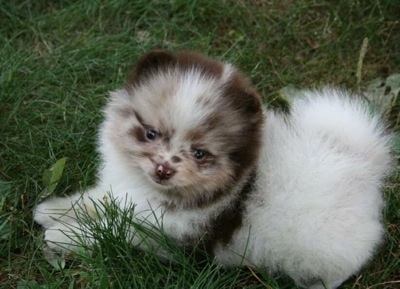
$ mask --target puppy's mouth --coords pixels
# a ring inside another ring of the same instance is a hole
[[[154,175],[150,175],[150,180],[158,186],[160,186],[164,188],[167,188],[172,186],[171,184],[171,180],[169,179],[163,179],[159,177]]]
[[[163,186],[167,186],[169,184],[169,180],[165,180],[155,177],[153,177],[152,180],[156,183]]]

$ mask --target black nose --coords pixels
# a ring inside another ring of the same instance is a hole
[[[168,164],[170,163],[164,162],[166,163],[158,164],[156,166],[156,173],[159,178],[164,180],[169,179],[175,174],[175,170]]]

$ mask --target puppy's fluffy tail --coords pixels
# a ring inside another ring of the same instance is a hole
[[[385,175],[390,167],[390,146],[391,139],[389,135],[385,133],[385,128],[382,124],[380,116],[374,113],[371,107],[361,97],[352,95],[345,91],[329,88],[319,90],[299,91],[300,97],[295,98],[291,105],[291,113],[293,122],[299,130],[311,137],[316,134],[331,140],[339,148],[345,152],[353,153],[357,154],[361,157],[366,156],[372,166]]]

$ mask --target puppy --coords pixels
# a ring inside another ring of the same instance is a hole
[[[358,271],[373,255],[383,236],[382,211],[383,203],[381,192],[384,179],[390,171],[390,140],[378,116],[372,114],[363,101],[343,91],[331,89],[297,92],[287,115],[267,110],[263,107],[261,99],[241,72],[229,64],[220,62],[189,52],[151,51],[139,60],[133,73],[124,87],[111,93],[104,112],[105,117],[100,129],[98,147],[102,161],[97,184],[92,188],[69,197],[48,199],[34,209],[34,219],[45,228],[45,240],[53,250],[77,251],[80,237],[88,234],[87,229],[79,220],[79,212],[83,210],[91,212],[96,205],[107,200],[108,193],[121,204],[121,209],[134,203],[136,221],[144,220],[157,226],[161,223],[165,234],[181,244],[193,244],[203,239],[207,249],[222,266],[231,267],[243,265],[264,268],[272,273],[282,273],[291,277],[298,285],[309,288],[335,288]],[[133,245],[141,244],[137,238],[132,238]]]

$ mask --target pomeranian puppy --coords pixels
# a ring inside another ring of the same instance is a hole
[[[373,114],[362,100],[343,91],[331,89],[297,92],[287,114],[264,109],[261,98],[253,89],[244,75],[231,65],[188,52],[151,51],[141,58],[125,87],[111,93],[104,112],[105,118],[100,130],[98,147],[101,155],[102,164],[95,187],[65,198],[51,198],[38,205],[34,211],[34,220],[45,228],[45,240],[52,249],[71,251],[77,250],[79,236],[86,234],[85,227],[77,221],[79,210],[91,211],[96,203],[106,202],[108,193],[122,204],[135,204],[135,218],[158,226],[162,223],[164,233],[181,244],[192,243],[204,240],[207,248],[222,266],[252,266],[288,275],[300,286],[310,288],[335,288],[358,271],[372,256],[383,238],[382,212],[383,202],[381,192],[384,180],[391,168],[390,140],[379,117]]]

